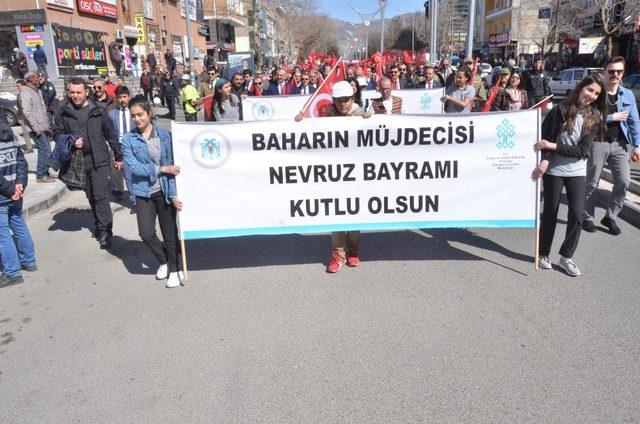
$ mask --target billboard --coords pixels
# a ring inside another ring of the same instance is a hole
[[[54,39],[56,58],[60,75],[66,76],[77,75],[95,75],[108,70],[107,59],[107,52],[104,41],[107,34],[98,32],[62,26],[56,26],[54,29]]]

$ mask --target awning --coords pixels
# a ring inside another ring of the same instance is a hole
[[[246,25],[243,21],[233,16],[229,15],[224,15],[226,16],[204,16],[205,20],[216,20],[222,23],[224,23],[237,27],[242,27]]]

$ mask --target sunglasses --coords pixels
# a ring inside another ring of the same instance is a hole
[[[310,79],[306,77],[304,78],[302,78],[302,80],[307,81]]]
[[[624,70],[608,70],[608,74],[611,75],[613,75],[620,74],[620,75],[624,73]]]
[[[261,85],[264,83],[261,81],[257,82],[254,82],[255,85]]]

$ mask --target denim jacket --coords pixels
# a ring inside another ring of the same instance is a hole
[[[175,178],[172,174],[159,174],[159,167],[150,158],[146,141],[137,128],[132,131],[124,135],[121,144],[125,165],[131,175],[131,190],[134,195],[148,198],[150,195],[150,189],[159,177],[160,185],[167,204],[171,204],[171,199],[177,196]],[[160,166],[166,166],[173,165],[173,158],[171,133],[164,130],[152,123],[160,141]]]
[[[618,91],[617,112],[628,111],[629,115],[626,121],[619,121],[620,128],[627,142],[634,147],[640,147],[640,118],[634,94],[632,91],[624,87],[620,86]],[[608,123],[612,121],[612,115],[607,115],[606,122]]]

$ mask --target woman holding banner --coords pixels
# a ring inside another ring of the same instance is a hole
[[[131,190],[136,197],[136,206],[138,229],[142,240],[150,249],[160,264],[155,279],[162,280],[168,278],[166,288],[178,287],[181,283],[181,274],[178,270],[179,243],[176,222],[176,211],[182,210],[182,202],[177,198],[175,180],[175,176],[180,173],[180,167],[173,164],[173,155],[171,134],[151,123],[152,111],[150,103],[141,95],[136,95],[129,103],[130,114],[136,129],[124,135],[121,143],[125,165],[129,170],[132,179]],[[158,219],[163,241],[159,240],[156,234],[156,216]]]
[[[232,86],[231,82],[221,77],[216,80],[216,86],[213,101],[213,113],[214,121],[219,122],[236,122],[242,120],[241,104],[239,99],[236,95],[232,93]]]
[[[580,271],[571,259],[577,247],[582,229],[582,214],[584,209],[586,170],[587,158],[594,140],[602,140],[606,129],[603,118],[606,114],[606,93],[602,79],[597,75],[591,75],[584,78],[577,86],[571,98],[557,105],[545,118],[542,125],[542,139],[533,145],[536,151],[542,151],[542,160],[532,173],[532,179],[543,178],[544,200],[540,231],[539,266],[543,269],[552,269],[549,257],[554,236],[562,190],[565,186],[568,202],[568,215],[565,239],[560,250],[561,257],[558,266],[571,276],[580,276]]]

